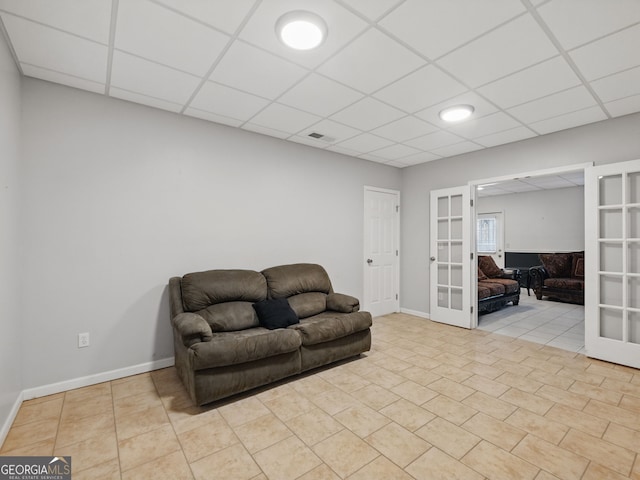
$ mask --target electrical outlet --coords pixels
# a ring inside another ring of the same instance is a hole
[[[78,336],[78,348],[88,347],[90,344],[89,334],[90,333],[87,332],[83,333],[79,333]]]

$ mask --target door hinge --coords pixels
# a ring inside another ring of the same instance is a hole
[[[396,300],[398,300],[398,294],[396,294],[395,297]]]
[[[472,305],[470,308],[470,313],[472,313],[473,315],[474,308]]]
[[[399,212],[399,205],[396,205],[395,208],[396,212]]]
[[[472,251],[470,254],[470,259],[473,260],[474,258],[474,254]]]
[[[399,252],[400,251],[396,250],[396,256],[399,256]]]
[[[470,206],[472,207],[474,206],[474,202],[473,199],[470,199]]]

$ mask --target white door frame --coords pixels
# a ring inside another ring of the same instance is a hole
[[[395,222],[394,235],[395,236],[398,253],[396,256],[394,272],[395,283],[394,287],[397,294],[394,311],[399,313],[400,309],[400,253],[400,210],[401,192],[396,190],[365,185],[363,196],[363,254],[362,258],[363,272],[363,310],[368,310],[367,301],[371,294],[367,291],[368,285],[367,279],[368,271],[368,267],[367,260],[369,252],[366,251],[366,245],[367,241],[365,237],[367,221],[366,214],[366,200],[368,192],[374,192],[390,194],[396,196],[397,204],[397,221]]]

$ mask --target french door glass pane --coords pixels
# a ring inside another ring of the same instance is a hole
[[[439,197],[438,200],[438,216],[439,218],[444,217],[448,217],[449,215],[449,197]]]
[[[462,219],[460,218],[461,219],[456,218],[451,220],[451,239],[455,239],[458,240],[462,239]]]
[[[603,206],[608,205],[620,205],[622,202],[622,175],[614,175],[612,176],[604,176],[599,179],[600,188],[599,189],[600,194],[599,205]]]
[[[454,286],[458,287],[462,287],[462,265],[451,265],[451,285]]]
[[[613,306],[622,306],[622,276],[601,275],[600,280],[600,303],[603,304]]]
[[[640,172],[634,172],[628,174],[628,191],[629,203],[640,203]]]
[[[627,254],[628,272],[631,273],[640,273],[640,242],[628,242]]]
[[[623,264],[622,257],[622,250],[623,246],[621,242],[604,242],[600,244],[600,271],[609,272],[617,272],[622,273]]]
[[[445,287],[438,287],[438,306],[444,308],[449,308],[449,288]]]
[[[455,310],[462,310],[463,300],[462,292],[463,294],[463,292],[461,288],[460,289],[456,288],[452,288],[451,291],[451,308]]]
[[[602,308],[600,310],[600,336],[606,338],[618,340],[622,340],[622,333],[623,327],[622,320],[623,310],[617,310]]]
[[[453,195],[455,196],[451,196],[451,216],[453,217],[457,217],[462,216],[463,213],[462,208],[462,195]]]
[[[622,238],[622,209],[605,209],[600,211],[600,239],[615,239]]]
[[[640,207],[629,207],[628,212],[628,229],[627,238],[640,238]]]
[[[640,277],[633,276],[628,278],[628,307],[633,308],[640,308]]]
[[[628,312],[629,324],[629,340],[631,343],[640,344],[640,312]]]
[[[438,242],[437,253],[437,261],[440,262],[448,262],[449,260],[449,243],[447,242]]]
[[[441,285],[449,285],[449,268],[448,264],[444,264],[446,265],[438,265],[438,284]]]
[[[462,242],[451,242],[451,262],[454,263],[462,263]]]
[[[449,221],[447,220],[438,220],[438,240],[445,240],[449,239]]]

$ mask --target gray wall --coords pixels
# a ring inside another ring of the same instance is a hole
[[[319,262],[328,270],[336,290],[362,297],[363,185],[400,189],[401,173],[398,169],[202,121],[36,80],[23,79],[23,162],[25,191],[22,269],[26,280],[22,304],[26,342],[23,356],[25,389],[173,356],[166,287],[170,276],[214,268],[238,268],[259,269],[289,262]],[[78,350],[76,334],[89,331],[92,346]]]
[[[19,242],[19,221],[20,189],[19,166],[20,120],[20,78],[3,35],[0,33],[0,247],[0,430],[22,392],[22,381],[21,356],[23,352],[21,341],[23,337],[22,331],[23,307],[19,299],[20,267],[18,260]]]
[[[502,195],[478,198],[476,211],[478,214],[504,211],[505,251],[518,252],[539,252],[578,251],[584,249],[584,187],[576,187]]]
[[[401,287],[403,308],[419,312],[429,313],[429,191],[436,189],[464,185],[471,181],[527,172],[594,161],[596,165],[640,158],[640,114],[634,114],[519,142],[402,169],[402,228]]]

